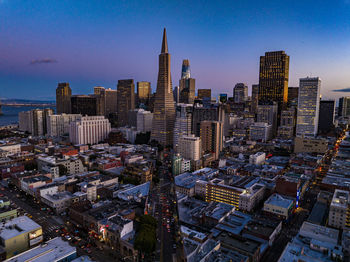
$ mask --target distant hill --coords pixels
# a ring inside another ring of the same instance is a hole
[[[12,103],[29,104],[47,104],[51,103],[54,104],[57,102],[53,100],[34,100],[20,99],[2,98],[0,100],[3,103]]]

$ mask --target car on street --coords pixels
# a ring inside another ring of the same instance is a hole
[[[65,237],[68,241],[72,239],[70,235],[66,235]]]

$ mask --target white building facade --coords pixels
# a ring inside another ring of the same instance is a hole
[[[71,122],[80,120],[83,116],[79,114],[62,114],[60,115],[52,115],[48,116],[47,122],[48,124],[48,135],[53,137],[57,137],[69,133],[69,129],[70,125]]]
[[[250,139],[256,141],[260,140],[265,142],[271,139],[273,135],[273,130],[272,125],[267,124],[269,123],[261,122],[257,122],[250,126]]]
[[[136,116],[136,123],[137,131],[142,132],[150,132],[152,128],[153,115],[154,114],[149,111],[146,111],[142,109],[139,109]]]
[[[75,144],[96,144],[103,140],[107,138],[111,130],[111,125],[109,121],[103,116],[86,116],[81,118],[81,120],[71,122],[70,127],[69,133],[70,141]]]
[[[314,77],[312,78],[308,77],[306,78],[301,78],[300,81],[299,91],[298,98],[297,121],[296,128],[296,136],[316,136],[318,129],[319,114],[320,98],[320,93],[321,81],[319,77]]]
[[[179,140],[181,136],[186,136],[191,134],[192,124],[192,116],[193,108],[192,104],[188,104],[179,103],[176,107],[176,117],[174,130],[174,134],[173,143],[175,152],[178,152],[177,151],[179,144]]]
[[[202,149],[201,144],[201,139],[198,137],[193,136],[195,135],[190,135],[186,136],[181,136],[179,139],[178,152],[183,158],[192,160],[196,161],[200,159],[201,157],[201,153]]]

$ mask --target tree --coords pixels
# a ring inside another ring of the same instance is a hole
[[[155,251],[156,243],[156,236],[157,220],[153,217],[149,215],[144,215],[140,217],[140,222],[137,233],[135,241],[135,248],[140,251],[144,253],[149,254]]]

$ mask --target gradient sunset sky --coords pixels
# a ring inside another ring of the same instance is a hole
[[[322,79],[321,92],[324,98],[337,98],[350,93],[335,92],[331,90],[350,88],[350,0],[290,1],[285,0],[229,1],[144,1],[38,0],[0,0],[0,97],[38,99],[42,100],[55,99],[55,90],[58,82],[69,82],[74,94],[87,94],[93,92],[93,87],[97,85],[115,89],[118,79],[132,78],[136,81],[150,81],[155,91],[158,68],[158,56],[160,52],[163,27],[167,28],[169,51],[171,55],[172,75],[173,86],[177,85],[180,77],[182,59],[190,59],[192,77],[196,79],[196,88],[211,88],[214,96],[226,92],[230,97],[235,83],[244,82],[250,86],[258,82],[259,64],[259,57],[267,51],[285,50],[290,57],[290,86],[298,86],[300,77],[318,76]]]

